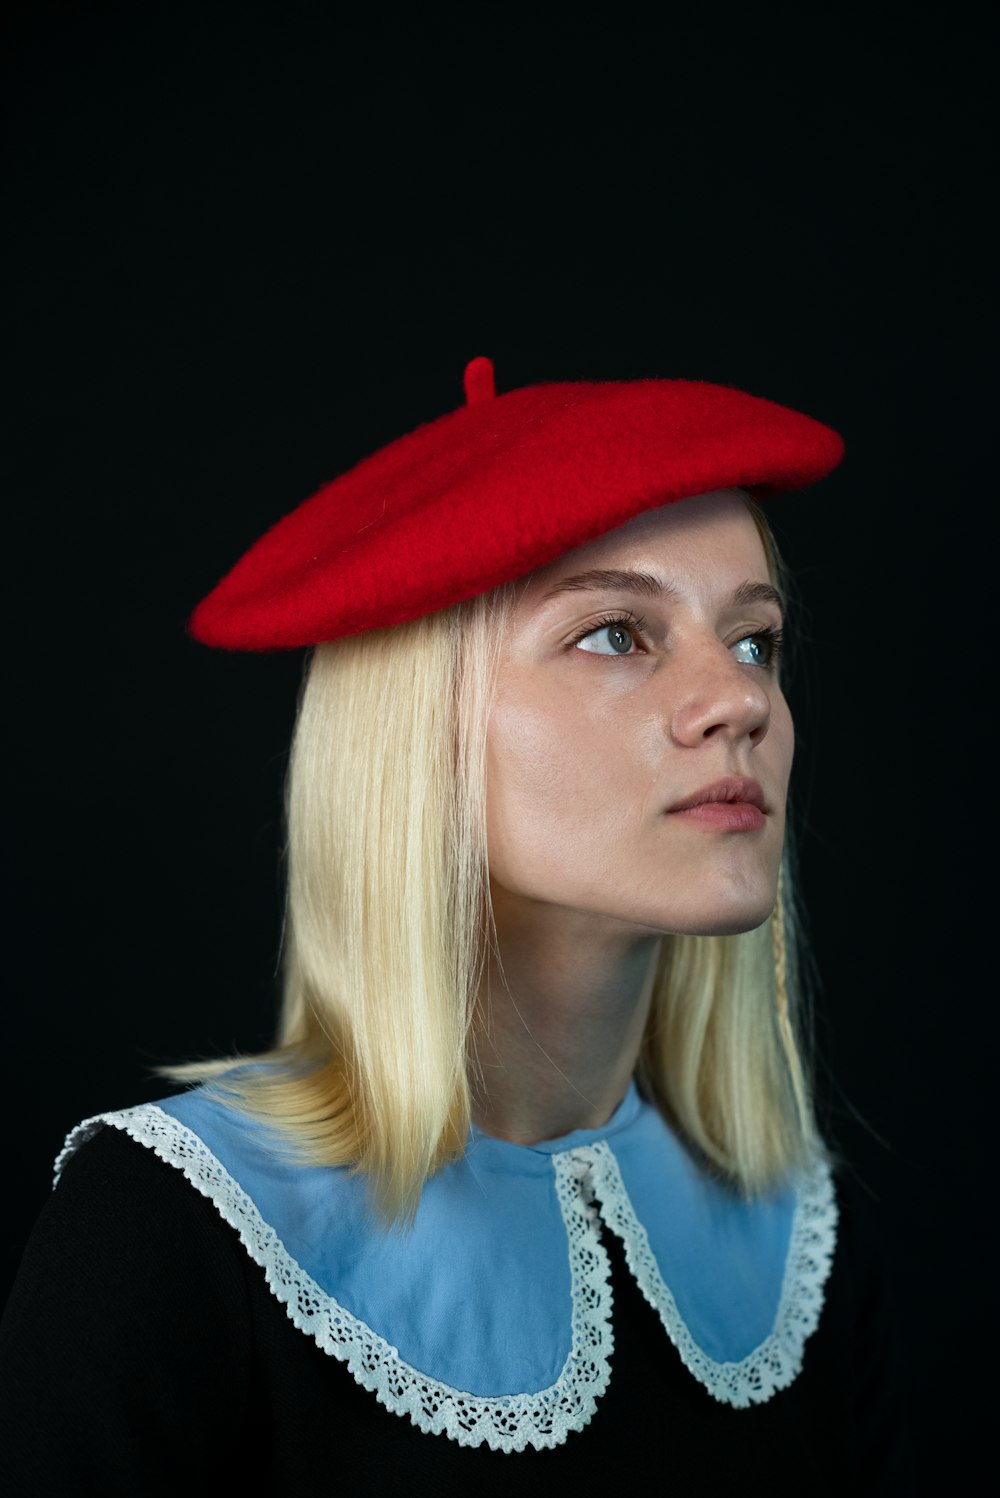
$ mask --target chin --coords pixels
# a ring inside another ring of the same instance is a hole
[[[721,895],[717,888],[706,892],[691,891],[682,902],[675,899],[663,904],[648,922],[640,918],[639,923],[664,935],[737,935],[756,929],[769,918],[776,904],[776,881],[768,880],[763,888],[757,890],[735,889]]]
[[[773,901],[771,906],[762,913],[746,914],[739,916],[721,916],[716,920],[710,920],[690,928],[685,927],[683,933],[675,928],[673,934],[712,935],[720,936],[741,934],[759,928],[769,917],[773,908]]]

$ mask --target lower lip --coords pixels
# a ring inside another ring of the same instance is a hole
[[[732,802],[706,802],[694,807],[670,813],[674,817],[711,828],[735,831],[749,831],[758,829],[765,824],[765,817],[758,807],[750,803]]]

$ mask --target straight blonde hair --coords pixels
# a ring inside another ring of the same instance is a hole
[[[348,1166],[367,1175],[374,1205],[385,1221],[413,1217],[425,1179],[464,1149],[471,1113],[467,1060],[475,1006],[493,931],[486,840],[486,733],[498,654],[519,585],[513,583],[410,623],[316,646],[304,678],[286,783],[287,887],[281,1018],[274,1048],[255,1055],[157,1068],[173,1081],[208,1081],[222,1100],[275,1126],[283,1149],[304,1163]],[[636,1075],[642,1090],[686,1136],[706,1167],[749,1195],[765,1191],[820,1154],[801,1037],[803,1002],[794,874],[787,838],[776,907],[761,928],[735,936],[665,935]],[[787,598],[787,577],[764,515],[748,497],[775,586]]]

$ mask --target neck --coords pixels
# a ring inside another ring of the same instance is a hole
[[[499,950],[491,953],[478,1002],[471,1069],[474,1121],[488,1133],[527,1145],[605,1123],[623,1098],[635,1068],[647,1016],[661,938],[646,931],[531,902],[513,901],[496,889],[492,892]]]

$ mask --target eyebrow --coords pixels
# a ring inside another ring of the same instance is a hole
[[[543,602],[570,591],[611,591],[628,592],[641,597],[666,598],[676,595],[676,586],[651,574],[631,569],[594,569],[562,579],[543,595]],[[735,589],[729,601],[731,606],[744,606],[760,603],[770,603],[783,610],[782,597],[770,583],[746,581]]]

